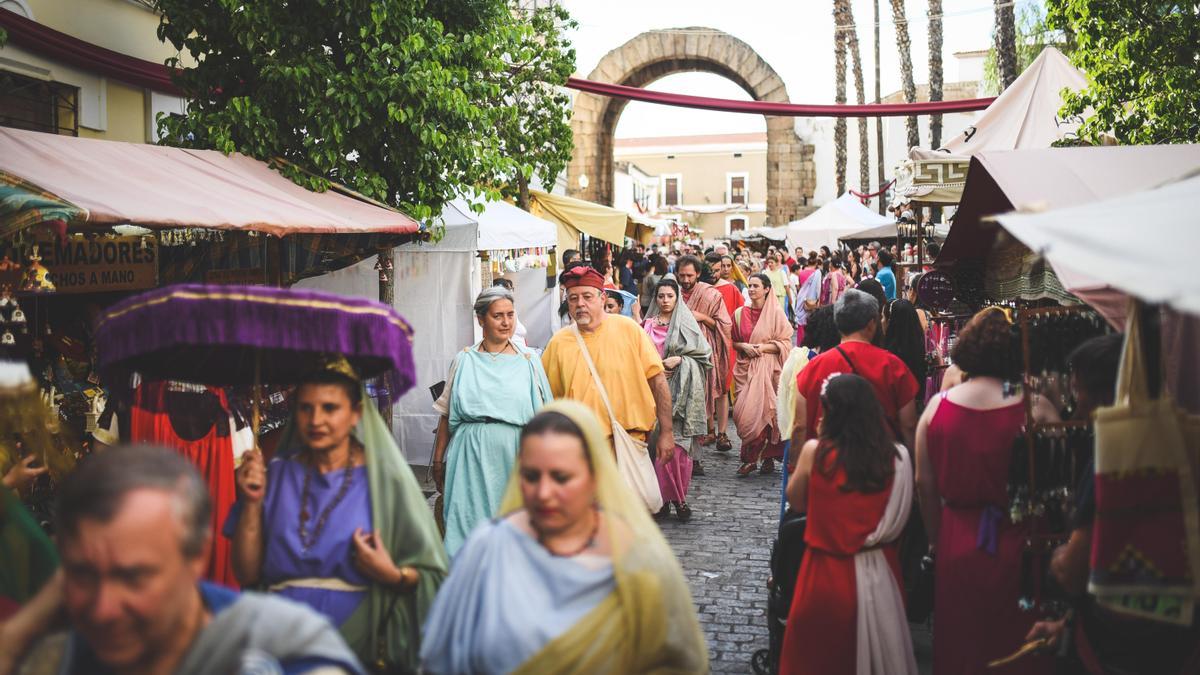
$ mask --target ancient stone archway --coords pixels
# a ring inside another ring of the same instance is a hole
[[[652,31],[641,34],[606,55],[588,77],[592,80],[641,88],[670,74],[693,71],[710,72],[737,83],[757,101],[789,102],[786,86],[776,72],[746,43],[726,33],[709,28],[688,28],[669,31]],[[568,194],[597,203],[613,204],[613,136],[617,122],[628,101],[579,92],[575,101],[572,123],[575,148],[568,170]],[[769,225],[782,225],[806,213],[815,185],[812,145],[804,143],[795,133],[793,120],[787,117],[765,116],[768,136],[767,177],[767,212]]]

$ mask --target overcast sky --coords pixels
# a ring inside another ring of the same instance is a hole
[[[834,102],[832,0],[562,0],[579,25],[572,35],[577,54],[577,72],[585,78],[605,54],[646,30],[700,26],[722,30],[750,44],[784,80],[792,103],[824,104]],[[625,108],[617,128],[617,137],[630,137],[766,131],[762,116],[683,109],[635,102]],[[959,80],[953,52],[985,49],[990,45],[994,11],[990,0],[943,0],[944,69],[946,82]],[[745,100],[750,97],[736,85],[720,76],[703,73],[684,73],[663,78],[648,87],[655,90]],[[928,47],[927,0],[905,0],[916,83],[927,83]],[[890,0],[880,0],[881,82],[884,97],[901,87]],[[862,55],[867,102],[872,101],[874,89],[873,0],[852,0]],[[847,96],[851,103],[855,98],[852,78],[848,83]],[[1018,8],[1028,4],[1042,4],[1040,0],[1016,0]]]

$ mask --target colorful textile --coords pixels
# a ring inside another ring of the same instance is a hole
[[[893,499],[897,481],[904,475],[911,481],[911,470],[904,474],[901,467],[885,489],[871,494],[842,490],[846,480],[845,471],[835,464],[837,450],[831,450],[821,466],[814,466],[809,478],[807,501],[806,551],[797,579],[783,643],[780,672],[792,675],[859,675],[875,673],[916,673],[915,664],[902,612],[893,628],[904,632],[901,646],[889,640],[895,653],[887,653],[881,664],[869,662],[869,668],[860,668],[859,651],[875,645],[886,627],[873,624],[874,628],[859,628],[868,618],[861,602],[898,596],[901,582],[896,540],[911,500]],[[870,578],[859,580],[860,562],[870,556]],[[863,551],[870,546],[880,547],[870,551]]]
[[[804,306],[805,301],[819,302],[822,282],[822,273],[816,269],[803,269],[799,274],[800,284],[795,301],[794,315],[798,326],[802,327],[806,325],[809,311]]]
[[[579,286],[587,286],[599,289],[605,288],[605,277],[601,273],[590,267],[581,265],[573,268],[563,273],[561,286],[565,289],[570,289]]]
[[[156,444],[173,449],[192,463],[206,482],[213,506],[210,521],[213,538],[205,573],[206,579],[234,588],[238,587],[232,566],[230,541],[218,535],[236,499],[236,485],[229,406],[225,392],[221,389],[208,387],[196,390],[193,385],[182,385],[161,381],[142,381],[134,391],[130,417],[129,440],[134,443]]]
[[[835,303],[841,296],[852,284],[852,282],[845,273],[838,269],[834,269],[822,280],[819,301],[819,305],[827,305]]]
[[[899,410],[917,397],[919,387],[915,379],[904,363],[899,358],[887,351],[867,343],[851,341],[839,344],[840,350],[834,349],[824,352],[809,362],[797,378],[799,391],[806,401],[806,438],[815,438],[822,413],[819,394],[821,385],[829,375],[836,373],[854,373],[867,379],[874,389],[893,433],[899,433]]]
[[[678,303],[669,321],[661,354],[663,358],[681,357],[681,361],[667,376],[672,398],[673,431],[677,441],[686,447],[692,438],[704,434],[707,429],[706,402],[707,375],[712,368],[711,349],[694,317],[686,306]],[[660,314],[656,303],[642,326],[649,334],[656,329],[657,318]]]
[[[662,361],[652,343],[638,324],[623,316],[609,315],[602,320],[594,331],[580,332],[609,395],[618,422],[628,431],[645,437],[656,425],[655,403],[647,380],[663,372]],[[592,410],[607,433],[611,435],[611,424],[607,410],[595,386],[572,327],[568,325],[554,334],[542,355],[542,363],[555,399],[568,398],[582,402]]]
[[[1152,398],[1146,382],[1139,309],[1130,308],[1114,406],[1096,410],[1095,509],[1088,589],[1100,606],[1121,614],[1186,626],[1192,623],[1200,590],[1200,507],[1195,476],[1197,451],[1200,446],[1200,420],[1179,409],[1167,393]]]
[[[13,611],[34,596],[58,567],[58,557],[54,545],[25,509],[16,495],[0,484],[0,560],[4,561],[0,568],[0,622],[7,618],[6,606]]]
[[[731,368],[730,364],[733,359],[731,344],[731,319],[726,306],[723,294],[711,285],[704,282],[696,282],[691,291],[682,290],[683,298],[689,309],[713,318],[716,326],[700,326],[711,349],[712,367],[707,376],[706,413],[711,416],[715,402],[719,397],[725,395],[729,388]]]
[[[733,337],[734,342],[764,345],[776,345],[777,353],[765,353],[753,358],[738,353],[734,373],[734,390],[735,398],[732,413],[738,434],[742,440],[742,462],[752,462],[761,459],[782,457],[785,432],[778,425],[776,414],[778,381],[784,364],[790,353],[793,330],[780,307],[768,299],[760,310],[747,305],[736,312]]]
[[[492,355],[479,352],[478,345],[462,350],[456,357],[448,412],[450,440],[446,453],[446,469],[444,498],[445,546],[448,555],[454,556],[477,525],[495,516],[509,477],[513,471],[521,427],[551,398],[550,388],[540,361],[534,351],[513,345],[519,353]]]
[[[606,559],[584,562],[576,558],[550,555],[542,545],[507,519],[497,518],[484,523],[472,533],[453,562],[452,573],[441,590],[428,618],[421,659],[424,671],[444,675],[501,675],[510,673],[597,608],[612,593],[615,586],[612,563]]]
[[[782,266],[774,270],[767,268],[762,271],[771,281],[771,286],[770,290],[779,303],[785,314],[789,311],[788,304],[788,283],[790,274],[788,270]]]
[[[362,661],[374,664],[380,661],[407,670],[416,670],[424,619],[447,572],[448,562],[437,526],[417,481],[375,405],[371,404],[364,391],[361,420],[353,435],[364,447],[372,529],[388,550],[396,567],[410,566],[418,570],[420,578],[414,590],[399,592],[372,582],[357,608],[339,627],[342,636]],[[290,458],[302,449],[290,422],[280,438],[277,457]],[[335,531],[348,539],[354,528],[330,518],[330,535]],[[275,517],[264,510],[264,523]]]
[[[684,446],[676,444],[671,460],[664,461],[660,458],[654,463],[663,502],[685,502],[689,491],[694,460]]]
[[[509,538],[530,536],[499,524],[481,528],[456,560],[455,573],[449,579],[426,628],[422,657],[427,670],[444,675],[489,671],[498,635],[521,635],[520,650],[533,652],[511,672],[521,675],[566,675],[572,673],[702,673],[708,670],[707,651],[683,572],[640,498],[628,489],[619,473],[603,428],[589,406],[573,401],[555,401],[543,410],[564,413],[584,431],[596,488],[596,502],[609,527],[605,528],[610,541],[612,590],[580,619],[560,622],[566,629],[551,637],[544,628],[528,628],[546,625],[537,601],[527,614],[523,600],[508,601],[499,588],[515,587],[526,593],[549,593],[562,597],[587,595],[589,586],[584,574],[564,565],[582,566],[578,559],[553,560],[545,549]],[[519,476],[514,473],[500,511],[509,514],[522,508]],[[521,586],[503,583],[518,578]]]
[[[0,237],[7,237],[27,228],[43,224],[54,224],[60,236],[65,235],[67,222],[87,219],[88,211],[17,177],[5,172],[0,172]]]
[[[1034,618],[1018,607],[1025,530],[1012,524],[1007,517],[1007,481],[1012,446],[1026,420],[1022,402],[985,411],[958,406],[943,393],[927,430],[928,452],[943,503],[938,536],[934,599],[934,621],[938,627],[934,642],[934,673],[973,675],[1016,673],[1053,673],[1053,656],[1030,656],[1004,668],[987,668],[988,661],[1008,655],[1022,644]],[[1000,511],[1001,519],[990,521],[994,528],[995,553],[988,552],[987,525],[985,514]]]
[[[732,317],[737,308],[744,306],[747,303],[741,289],[735,284],[722,280],[718,280],[714,286],[723,296],[729,316]],[[733,377],[733,371],[735,364],[735,359],[732,350],[728,359],[728,373],[725,381],[727,384],[732,383]]]

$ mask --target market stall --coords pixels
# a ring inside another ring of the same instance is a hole
[[[861,231],[868,228],[894,224],[894,218],[881,215],[863,205],[859,199],[848,192],[837,199],[824,205],[808,216],[800,220],[786,224],[786,240],[789,251],[802,246],[806,251],[825,246],[835,250],[838,246],[839,237]]]
[[[237,154],[88,139],[0,128],[0,337],[0,356],[27,362],[64,421],[81,437],[95,428],[104,402],[92,338],[93,321],[107,306],[131,293],[179,280],[218,281],[280,285],[373,255],[380,244],[407,241],[418,234],[419,224],[407,216],[336,185],[324,193],[314,193],[293,183],[266,163]]]
[[[444,235],[436,242],[406,244],[395,249],[394,275],[397,287],[404,290],[395,296],[394,307],[414,328],[413,350],[417,385],[393,407],[393,430],[410,462],[427,465],[432,453],[437,417],[431,406],[430,387],[444,380],[456,352],[482,337],[471,307],[478,293],[498,276],[513,280],[517,314],[527,330],[526,341],[532,347],[545,347],[553,329],[552,316],[559,302],[555,283],[547,274],[558,234],[555,225],[505,202],[487,202],[477,214],[466,200],[456,199],[441,213]],[[374,298],[380,272],[369,260],[341,270],[299,282],[297,287],[329,291],[343,295]]]

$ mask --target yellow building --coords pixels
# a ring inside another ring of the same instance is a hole
[[[712,135],[618,139],[614,142],[614,159],[620,167],[623,163],[634,166],[644,174],[657,178],[657,204],[651,210],[652,216],[678,220],[701,232],[705,241],[726,238],[734,231],[762,226],[766,219],[767,133],[743,133]],[[618,209],[627,207],[617,203]]]
[[[149,0],[0,0],[0,26],[8,35],[7,45],[0,47],[0,125],[84,137],[133,142],[154,142],[157,138],[155,118],[158,113],[184,113],[184,103],[166,77],[162,64],[177,51],[157,39],[158,16]]]

